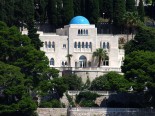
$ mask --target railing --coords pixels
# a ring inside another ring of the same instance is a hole
[[[76,107],[68,109],[71,111],[87,111],[85,112],[89,111],[93,111],[91,112],[95,111],[110,112],[154,112],[155,114],[155,110],[150,108],[101,108],[93,107],[95,108],[85,107],[77,107],[75,108]]]
[[[87,68],[83,67],[84,68],[80,67],[57,67],[57,69],[59,69],[61,71],[66,70],[79,71],[103,71],[107,72],[108,71],[112,71],[121,72],[121,68],[115,67],[85,67]]]
[[[89,91],[93,93],[98,93],[96,94],[101,95],[108,96],[112,94],[116,94],[116,92],[110,91]],[[68,91],[68,94],[72,96],[78,95],[80,92],[86,92],[84,91]]]

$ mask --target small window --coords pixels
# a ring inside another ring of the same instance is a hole
[[[80,34],[80,28],[78,31],[78,34]]]
[[[84,30],[84,34],[87,34],[85,32],[85,28]]]
[[[78,48],[82,47],[81,46],[81,43],[79,41],[78,43]]]
[[[45,43],[45,48],[48,48],[48,45],[46,40]]]
[[[109,60],[104,60],[103,63],[104,66],[109,66]]]
[[[51,48],[51,42],[49,42],[48,47]]]
[[[82,48],[84,48],[84,42],[82,42]]]
[[[81,34],[83,34],[83,30],[81,28]]]
[[[86,48],[88,48],[88,42],[86,42]]]
[[[106,47],[105,42],[103,42],[103,49],[107,48]]]
[[[62,61],[62,66],[64,66],[64,61]]]
[[[50,60],[50,65],[53,65],[54,67],[54,59],[52,57]]]
[[[65,66],[67,66],[67,62],[65,62]]]
[[[92,48],[92,44],[93,43],[89,42],[89,48]]]
[[[88,30],[86,30],[86,34],[88,35]]]
[[[66,44],[63,44],[63,48],[66,48]]]
[[[55,42],[52,42],[52,48],[55,48]]]
[[[109,42],[107,42],[107,49],[109,49]]]
[[[77,48],[77,42],[74,43],[74,48]]]

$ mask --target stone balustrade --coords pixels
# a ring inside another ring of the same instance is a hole
[[[110,91],[91,91],[89,92],[95,93],[99,94],[97,95],[108,96],[112,94],[116,94],[116,92]],[[85,92],[83,91],[68,91],[68,94],[72,96],[78,95],[80,92]]]

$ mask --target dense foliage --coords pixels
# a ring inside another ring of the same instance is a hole
[[[20,71],[20,68],[15,66],[6,64],[2,62],[0,62],[0,92],[1,90],[0,97],[0,106],[1,112],[0,110],[0,115],[11,115],[16,112],[16,115],[21,115],[30,116],[37,107],[34,101],[33,102],[31,98],[28,94],[27,91],[28,91],[26,86],[23,85],[25,84],[24,73],[23,75]]]
[[[98,94],[87,91],[83,92],[80,92],[79,95],[76,96],[76,103],[82,107],[95,107],[98,105],[94,103],[96,102],[95,101],[98,96],[99,98],[99,95]]]
[[[134,39],[135,40],[132,40],[125,45],[125,50],[126,54],[128,54],[134,51],[140,50],[149,51],[155,51],[155,35],[154,37],[155,33],[155,29],[154,28],[150,28],[145,26],[140,26],[138,29],[138,31]]]
[[[135,51],[126,56],[124,62],[124,67],[123,65],[122,70],[125,74],[125,78],[126,78],[131,81],[133,81],[136,85],[135,89],[138,90],[143,90],[145,86],[146,86],[151,83],[153,84],[155,82],[154,78],[155,80],[155,74],[154,76],[155,70],[155,54],[154,52],[144,51]]]
[[[95,90],[108,91],[127,91],[130,86],[130,84],[124,77],[124,76],[119,74],[115,72],[110,72],[102,76],[98,77],[92,81],[91,86],[91,90]]]
[[[40,51],[35,48],[36,43],[30,43],[32,42],[30,38],[26,35],[22,35],[16,27],[9,27],[5,24],[6,23],[0,22],[0,54],[1,52],[0,61],[5,62],[0,64],[1,68],[0,67],[1,74],[1,80],[0,86],[2,93],[0,97],[0,103],[2,111],[1,113],[5,113],[5,112],[13,114],[15,113],[16,115],[22,113],[28,114],[28,115],[32,114],[35,109],[37,104],[32,101],[32,97],[37,97],[37,93],[35,96],[31,96],[31,93],[36,93],[37,91],[41,91],[41,93],[43,89],[42,87],[42,83],[49,83],[49,79],[53,78],[58,77],[58,73],[59,71],[55,69],[51,69],[48,65],[49,62],[44,52]],[[59,90],[61,92],[60,96],[63,92]],[[65,87],[60,87],[61,89]]]
[[[76,75],[65,75],[67,76],[63,76],[64,83],[68,85],[68,90],[81,90],[83,83],[81,78]]]
[[[107,18],[110,23],[112,22],[116,25],[118,26],[122,25],[122,18],[123,14],[127,11],[130,12],[134,12],[136,8],[135,7],[135,0],[83,0],[25,0],[27,1],[21,0],[16,0],[6,1],[2,0],[0,4],[1,8],[0,12],[1,16],[0,15],[0,20],[6,22],[9,26],[14,25],[21,27],[26,26],[28,21],[32,18],[37,22],[43,24],[48,20],[52,26],[54,28],[61,27],[64,25],[68,24],[72,17],[74,16],[81,15],[87,17],[91,24],[92,23],[97,23],[99,17]],[[138,9],[140,17],[143,19],[144,15],[144,6],[140,0]],[[152,14],[155,8],[154,6],[154,2],[150,1],[146,3],[152,3],[151,10],[152,13],[148,15],[152,18],[154,18],[154,14]]]

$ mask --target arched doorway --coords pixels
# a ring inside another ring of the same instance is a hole
[[[81,68],[82,66],[82,68],[87,66],[87,58],[83,55],[79,57],[79,62]]]

